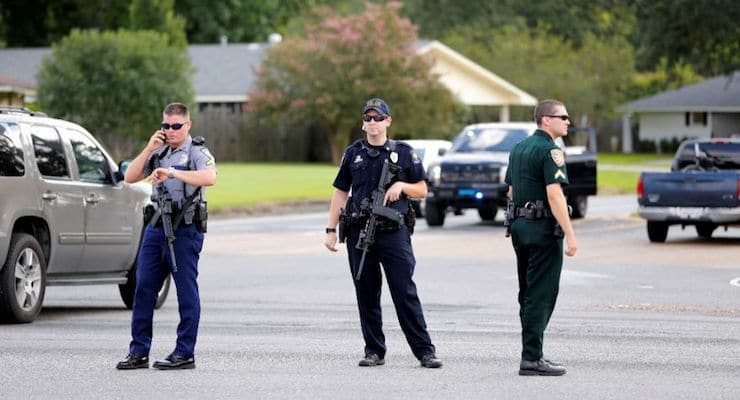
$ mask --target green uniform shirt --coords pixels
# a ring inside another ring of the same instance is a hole
[[[565,163],[565,158],[563,152],[546,132],[538,129],[532,135],[515,145],[509,156],[509,163],[505,180],[513,189],[513,201],[515,205],[522,206],[528,202],[534,202],[539,199],[549,208],[547,199],[546,186],[555,183],[565,185],[569,184]]]

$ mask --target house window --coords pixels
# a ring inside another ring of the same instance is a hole
[[[685,112],[685,126],[694,126],[698,125],[707,126],[708,112]]]

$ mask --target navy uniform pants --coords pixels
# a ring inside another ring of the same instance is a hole
[[[169,251],[163,228],[159,226],[147,226],[142,241],[137,262],[137,281],[132,316],[130,353],[148,355],[151,347],[154,308],[158,293],[171,270]],[[178,271],[172,275],[176,286],[180,319],[177,329],[177,341],[174,354],[191,358],[194,354],[200,315],[200,301],[197,280],[199,255],[202,248],[204,236],[193,224],[188,225],[182,224],[175,232],[174,247]]]
[[[368,251],[360,280],[356,282],[354,275],[361,259],[362,251],[355,248],[361,227],[351,227],[348,231],[347,246],[351,272],[355,287],[362,331],[365,343],[365,354],[376,354],[383,359],[386,352],[385,339],[382,329],[381,290],[382,285],[381,264],[385,274],[401,328],[414,355],[419,359],[428,354],[434,354],[435,350],[428,333],[420,301],[417,294],[416,286],[412,279],[415,264],[410,235],[403,224],[400,229],[394,232],[376,233],[375,242]]]
[[[522,330],[522,359],[532,361],[542,359],[543,335],[554,309],[559,289],[559,283],[563,259],[563,239],[554,236],[554,219],[528,220],[524,218],[517,218],[511,226],[512,240],[516,255],[519,285],[518,301],[520,306],[520,318]]]

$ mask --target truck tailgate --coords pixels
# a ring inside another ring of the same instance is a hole
[[[641,177],[643,184],[644,196],[641,200],[641,204],[645,206],[707,207],[738,207],[740,203],[737,198],[740,172],[728,171],[726,172],[682,172],[660,173],[643,173]]]

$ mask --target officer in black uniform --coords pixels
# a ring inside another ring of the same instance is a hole
[[[336,230],[342,206],[355,216],[349,224],[346,233],[350,272],[356,274],[363,252],[355,248],[361,231],[365,226],[368,215],[358,214],[363,201],[369,201],[372,192],[378,188],[383,165],[386,160],[401,167],[400,176],[388,185],[384,201],[386,205],[405,215],[409,212],[409,198],[424,198],[427,193],[425,173],[420,159],[406,143],[389,140],[386,131],[392,121],[389,105],[381,99],[375,98],[365,102],[362,118],[366,138],[355,142],[346,149],[336,178],[333,185],[336,189],[331,201],[325,240],[325,246],[332,251],[337,251],[336,245],[338,240]],[[381,221],[382,228],[377,231],[374,244],[370,247],[359,280],[354,280],[362,331],[365,343],[365,357],[359,362],[359,366],[376,366],[384,364],[386,350],[380,303],[382,280],[380,265],[382,264],[401,327],[414,354],[425,368],[439,368],[443,364],[435,355],[435,348],[429,336],[415,284],[412,279],[415,263],[408,227],[404,224],[395,224],[389,221]],[[350,189],[352,194],[351,201],[346,205]]]
[[[542,350],[543,335],[553,311],[559,288],[559,282],[563,259],[563,235],[567,243],[566,255],[573,256],[577,250],[577,242],[569,217],[568,208],[561,186],[569,184],[563,151],[554,143],[555,138],[566,136],[570,120],[563,103],[555,100],[545,100],[535,107],[534,118],[539,128],[532,135],[516,145],[510,153],[506,182],[510,185],[509,196],[514,205],[507,210],[507,220],[512,221],[510,229],[518,267],[520,315],[523,347],[519,375],[563,375],[566,371],[562,365],[544,358]]]
[[[177,342],[174,351],[164,359],[155,362],[154,367],[160,369],[191,369],[195,367],[194,354],[200,315],[200,301],[197,280],[199,255],[203,244],[206,214],[204,196],[205,187],[216,183],[216,171],[215,160],[203,143],[201,138],[191,138],[189,131],[191,123],[187,106],[180,103],[172,103],[164,108],[161,129],[156,131],[150,139],[146,147],[131,163],[125,173],[125,182],[134,183],[148,177],[153,181],[153,194],[159,194],[158,185],[163,185],[175,206],[170,219],[180,222],[175,231],[174,249],[177,271],[173,268],[161,216],[156,214],[145,230],[137,262],[136,288],[132,316],[131,331],[132,337],[128,356],[117,364],[118,369],[148,368],[152,334],[153,313],[158,293],[168,274],[172,273],[177,290],[180,320],[177,330]]]

